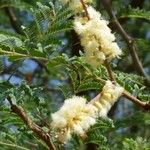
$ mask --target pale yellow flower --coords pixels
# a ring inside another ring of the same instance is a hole
[[[86,99],[82,97],[74,96],[72,98],[65,100],[65,101],[62,107],[56,112],[52,114],[52,121],[51,125],[54,130],[56,131],[57,135],[59,141],[64,142],[70,139],[71,138],[71,134],[74,133],[78,135],[83,137],[85,136],[85,132],[93,125],[94,125],[96,121],[96,117],[97,109],[95,106],[86,103]]]
[[[112,59],[116,57],[119,57],[121,54],[122,53],[118,45],[115,41],[115,37],[114,34],[111,33],[111,29],[108,26],[108,22],[102,18],[100,13],[96,11],[93,7],[89,6],[87,8],[90,18],[90,20],[89,20],[86,18],[81,16],[75,17],[74,22],[74,28],[77,33],[80,37],[81,41],[81,45],[83,46],[85,52],[84,55],[85,60],[94,67],[96,67],[103,63],[106,58],[111,60]]]
[[[101,116],[102,117],[107,117],[107,114],[110,109],[114,103],[121,95],[123,91],[123,88],[118,85],[114,85],[111,81],[107,81],[105,85],[102,90],[100,98],[96,99],[96,101],[90,103],[86,103],[86,99],[82,97],[74,96],[73,97],[66,100],[65,101],[62,107],[56,112],[52,114],[52,121],[51,126],[53,130],[54,130],[59,141],[64,142],[68,141],[71,137],[72,134],[74,133],[82,137],[85,137],[87,130],[96,123],[96,121],[97,117]]]
[[[101,95],[98,101],[96,101],[93,105],[97,107],[99,110],[99,116],[103,117],[107,116],[107,114],[110,109],[113,105],[118,99],[121,95],[124,90],[124,88],[118,85],[114,85],[111,81],[108,80],[102,90]]]

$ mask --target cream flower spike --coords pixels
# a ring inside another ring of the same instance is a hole
[[[82,97],[74,96],[73,97],[66,100],[65,101],[62,107],[56,112],[52,114],[52,121],[51,125],[53,129],[56,133],[56,138],[57,136],[59,141],[64,143],[65,142],[71,138],[71,134],[74,133],[82,137],[86,136],[85,135],[85,132],[93,125],[96,123],[97,109],[95,106],[86,103],[86,99]]]
[[[103,63],[106,58],[110,60],[112,59],[120,56],[122,52],[121,51],[119,47],[115,41],[115,37],[114,34],[111,33],[111,29],[108,26],[108,22],[102,18],[100,13],[96,11],[93,7],[89,6],[88,5],[87,9],[90,19],[89,21],[86,17],[78,16],[76,16],[74,20],[74,28],[76,32],[80,37],[81,41],[81,45],[83,46],[84,50],[84,56],[85,60],[95,68],[99,66],[102,62]]]
[[[107,114],[110,109],[113,105],[118,99],[120,97],[124,90],[124,88],[118,85],[114,85],[111,81],[108,80],[103,88],[101,93],[100,96],[99,100],[96,101],[92,104],[95,105],[99,110],[99,116],[103,117],[107,116]]]
[[[118,45],[115,41],[116,40],[114,34],[111,33],[111,29],[108,26],[108,21],[107,21],[102,18],[100,13],[96,11],[93,7],[89,6],[88,4],[92,2],[92,0],[83,0],[84,3],[87,8],[87,11],[90,18],[90,20],[87,19],[87,17],[83,17],[86,15],[83,15],[84,11],[82,4],[80,0],[62,0],[60,1],[64,4],[69,3],[69,6],[71,10],[77,14],[74,20],[74,28],[76,32],[80,37],[81,41],[81,45],[83,46],[85,52],[83,57],[87,63],[88,63],[95,68],[96,68],[106,60],[104,59],[107,59],[112,60],[112,59],[117,57],[118,58],[122,53]]]
[[[121,95],[124,89],[118,85],[114,85],[111,81],[107,81],[100,95],[100,99],[99,97],[95,99],[95,100],[88,103],[86,103],[86,99],[82,97],[74,96],[73,97],[66,100],[65,101],[62,107],[56,112],[52,114],[52,121],[51,126],[53,130],[56,134],[56,139],[57,137],[60,142],[64,143],[70,139],[71,138],[71,134],[74,133],[82,137],[85,137],[86,135],[87,130],[96,123],[97,116],[98,117],[106,117],[108,112],[114,103]]]

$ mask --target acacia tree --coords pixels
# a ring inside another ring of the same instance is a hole
[[[0,19],[0,71],[1,75],[0,92],[0,149],[12,150],[17,149],[27,150],[31,149],[35,150],[48,149],[54,150],[59,149],[74,149],[78,150],[87,149],[103,149],[148,150],[150,146],[149,138],[150,132],[149,128],[150,122],[149,109],[150,111],[149,94],[150,81],[149,76],[150,53],[148,52],[150,36],[149,38],[149,11],[150,5],[148,0],[143,1],[135,0],[129,1],[115,0],[111,1],[107,0],[96,1],[86,0],[70,0],[50,1],[42,0],[38,2],[25,0],[0,0]]]

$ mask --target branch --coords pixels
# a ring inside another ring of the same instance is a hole
[[[113,71],[111,70],[111,66],[109,64],[108,60],[106,59],[104,63],[106,68],[111,81],[115,82],[115,79]]]
[[[46,61],[41,61],[37,59],[32,58],[30,59],[37,63],[40,67],[45,69],[45,70],[49,75],[50,72],[45,64]]]
[[[5,8],[4,8],[6,13],[8,16],[11,24],[13,28],[17,33],[22,34],[23,34],[23,32],[21,28],[21,26],[12,8],[7,7]]]
[[[81,3],[86,14],[86,16],[88,19],[89,21],[90,19],[90,17],[88,13],[87,8],[83,0],[80,0]]]
[[[150,111],[150,101],[146,101],[146,102],[141,101],[135,97],[131,95],[126,91],[122,93],[122,97],[123,96],[128,99],[134,103],[138,106],[142,108],[142,109],[146,111]]]
[[[41,140],[45,142],[49,149],[50,150],[56,150],[56,149],[52,142],[51,138],[49,134],[44,132],[41,127],[40,127],[31,120],[32,119],[28,117],[28,116],[23,109],[23,108],[20,107],[12,103],[11,99],[9,96],[7,99],[9,102],[10,103],[12,112],[18,115],[19,116],[21,120],[23,120],[26,125],[38,136]]]
[[[113,11],[109,2],[109,0],[101,0],[102,3],[107,12],[112,20],[113,20],[114,24],[116,27],[118,31],[123,38],[126,42],[131,54],[135,68],[135,70],[136,68],[138,72],[145,77],[147,84],[150,85],[150,80],[148,76],[145,72],[144,67],[143,69],[142,63],[141,63],[136,51],[137,51],[137,48],[135,44],[134,43],[134,39],[129,36],[123,28],[117,19],[117,18],[113,12]]]
[[[44,57],[32,56],[29,54],[25,54],[13,51],[8,51],[1,49],[0,50],[0,54],[3,54],[3,56],[12,57],[10,56],[15,56],[23,58],[27,58],[40,60],[44,61],[48,61],[49,59]]]

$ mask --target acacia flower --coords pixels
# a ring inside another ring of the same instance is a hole
[[[88,5],[87,9],[90,19],[89,21],[86,17],[80,16],[76,16],[74,20],[74,28],[77,33],[80,37],[81,41],[81,45],[83,46],[85,52],[84,56],[85,60],[89,63],[94,67],[96,67],[101,63],[103,63],[106,58],[110,60],[121,55],[121,51],[119,47],[115,41],[115,37],[114,34],[111,33],[111,29],[108,26],[108,22],[102,18],[100,13],[96,11],[93,7],[89,6]]]
[[[114,85],[111,81],[107,81],[105,85],[102,90],[100,98],[97,99],[93,102],[86,103],[86,99],[82,97],[74,96],[73,97],[66,100],[65,101],[62,107],[56,112],[52,114],[52,121],[51,125],[56,134],[56,138],[57,137],[59,141],[63,142],[63,143],[70,139],[72,134],[74,133],[82,137],[85,137],[87,131],[90,127],[96,123],[97,116],[98,117],[106,117],[108,112],[114,103],[119,97],[122,93],[123,92],[123,88],[118,85]]]
[[[111,81],[108,80],[103,88],[101,93],[100,96],[99,100],[97,100],[92,104],[94,105],[98,108],[99,112],[98,110],[99,116],[103,117],[107,116],[107,114],[110,109],[113,105],[118,99],[120,97],[124,90],[124,88],[118,85],[114,85]]]
[[[71,138],[71,134],[74,133],[83,137],[85,136],[85,132],[93,125],[94,125],[96,121],[96,117],[97,109],[95,106],[86,103],[86,99],[82,97],[74,96],[73,97],[66,100],[65,101],[62,107],[56,112],[52,114],[52,121],[51,125],[52,127],[55,131],[59,141],[64,142],[70,139]]]

